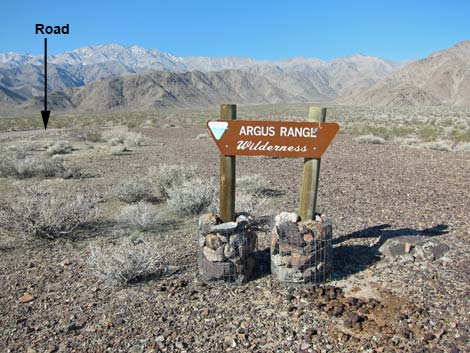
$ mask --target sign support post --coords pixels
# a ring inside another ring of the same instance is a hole
[[[320,168],[320,159],[305,158],[304,161],[301,190],[300,199],[300,206],[299,215],[302,220],[310,220],[314,219],[316,207]],[[326,108],[318,107],[310,107],[309,112],[309,121],[322,123],[326,121]]]
[[[236,167],[236,156],[226,156],[222,154],[220,156],[220,217],[223,222],[230,222],[234,221],[235,215],[235,199]],[[220,107],[220,120],[236,120],[236,105],[232,104],[222,104]]]

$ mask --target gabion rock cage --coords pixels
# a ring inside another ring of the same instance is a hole
[[[257,237],[252,224],[252,218],[248,215],[244,214],[237,217],[235,222],[229,222],[223,223],[216,214],[209,213],[201,216],[199,220],[198,234],[199,258],[199,274],[204,281],[221,281],[235,283],[245,283],[253,274],[255,266],[255,253],[257,246]]]
[[[330,278],[332,270],[332,225],[325,215],[316,215],[314,220],[301,221],[296,213],[286,213],[284,212],[275,217],[275,224],[272,231],[271,240],[271,272],[273,277],[278,281],[289,284],[313,284],[317,285],[326,281]]]

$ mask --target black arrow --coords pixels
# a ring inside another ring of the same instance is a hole
[[[41,111],[42,118],[45,130],[46,130],[50,115],[50,111],[48,110],[47,109],[47,38],[44,38],[44,110]]]

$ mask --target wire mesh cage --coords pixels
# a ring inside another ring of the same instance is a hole
[[[220,219],[214,214],[205,214],[200,217],[198,231],[199,261],[199,274],[204,281],[221,281],[233,283],[245,283],[253,274],[255,267],[255,252],[257,248],[257,235],[251,223],[251,218],[247,215],[239,215],[234,222],[222,223]]]
[[[326,281],[329,279],[332,271],[332,223],[323,215],[316,215],[314,220],[300,221],[296,213],[281,213],[276,217],[271,236],[271,272],[274,278],[279,281],[284,283],[301,284],[313,284],[317,285]]]

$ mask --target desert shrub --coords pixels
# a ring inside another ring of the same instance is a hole
[[[257,194],[262,194],[268,191],[269,189],[267,180],[261,175],[255,174],[256,175],[243,176],[239,177],[236,181],[237,189],[245,193],[254,195]]]
[[[127,146],[121,145],[115,145],[117,146],[112,146],[110,149],[111,154],[114,155],[120,155],[126,152],[130,152],[129,151],[126,147]]]
[[[103,139],[105,139],[111,146],[115,146],[119,144],[124,144],[127,146],[138,146],[142,145],[145,141],[145,139],[141,133],[131,131],[127,128],[121,127],[123,128],[116,128],[105,130],[102,134]]]
[[[88,196],[78,193],[72,193],[62,192],[39,185],[32,186],[24,186],[20,188],[20,195],[16,199],[7,201],[0,205],[0,227],[13,230],[36,237],[52,239],[66,236],[70,234],[78,228],[86,225],[95,220],[98,213],[96,197]]]
[[[146,175],[142,177],[132,177],[125,180],[116,186],[115,193],[118,199],[127,203],[131,203],[136,202],[143,200],[153,200],[153,189],[151,184]]]
[[[198,134],[196,137],[196,140],[202,140],[207,139],[209,138],[209,134],[207,133],[200,133],[202,134]]]
[[[49,155],[66,154],[73,152],[73,148],[69,141],[66,141],[62,140],[56,142],[49,146],[47,151]]]
[[[470,143],[460,143],[455,146],[454,151],[463,152],[470,152]]]
[[[184,182],[180,185],[178,184],[168,190],[168,200],[167,202],[170,209],[175,213],[180,216],[196,215],[206,211],[213,201],[215,191],[213,187],[214,183],[209,181],[203,181],[199,179],[192,179],[194,180]]]
[[[76,130],[72,131],[69,135],[72,139],[79,141],[94,142],[98,142],[102,141],[102,135],[100,131],[95,129],[84,129]]]
[[[0,149],[0,177],[13,177],[18,179],[22,179],[36,177],[57,177],[66,178],[78,175],[78,170],[66,167],[64,164],[64,160],[59,156],[55,156],[33,155],[30,151],[14,147]]]
[[[268,198],[259,195],[255,195],[243,193],[237,193],[235,201],[235,208],[236,212],[245,212],[255,217],[259,217],[264,216],[269,214],[270,204],[269,206]]]
[[[356,138],[355,139],[358,143],[365,144],[383,144],[385,143],[385,139],[381,137],[380,137],[370,134],[366,135],[363,135]]]
[[[91,247],[87,263],[92,273],[107,284],[111,286],[121,286],[135,282],[147,276],[163,272],[163,264],[162,257],[158,249],[145,241],[134,243],[128,239],[120,244],[112,247],[94,246]]]
[[[427,149],[435,150],[436,151],[449,152],[453,150],[452,145],[450,144],[446,141],[437,141],[435,142],[431,142],[419,144],[419,148],[420,147]]]
[[[152,180],[154,187],[156,196],[162,201],[169,199],[169,193],[171,189],[175,186],[181,185],[185,182],[192,179],[196,174],[194,166],[188,166],[168,165],[164,164],[154,168],[150,168],[149,174]]]
[[[135,204],[125,206],[121,211],[118,217],[118,221],[127,226],[141,230],[146,231],[157,228],[161,223],[161,218],[155,206],[145,201],[141,201]]]

